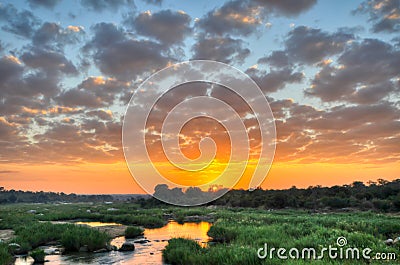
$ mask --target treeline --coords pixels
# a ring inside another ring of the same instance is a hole
[[[5,187],[0,187],[0,204],[11,203],[38,203],[61,202],[73,203],[78,202],[97,202],[112,201],[113,197],[110,195],[84,195],[70,194],[51,192],[42,192],[44,191],[36,192],[16,190],[7,190],[3,188]]]
[[[214,205],[221,205],[235,207],[247,207],[271,209],[294,208],[294,209],[335,210],[341,209],[344,210],[352,208],[362,210],[375,210],[385,212],[389,212],[400,211],[400,178],[391,182],[381,179],[376,182],[369,182],[365,184],[359,181],[354,182],[350,185],[328,187],[314,186],[304,189],[300,189],[295,187],[285,190],[268,190],[256,189],[255,191],[235,190],[230,191],[220,198],[212,203]]]
[[[264,190],[260,188],[253,191],[241,190],[232,190],[216,200],[206,205],[215,205],[231,207],[246,207],[268,209],[281,209],[285,208],[296,209],[305,209],[319,211],[339,210],[346,211],[350,211],[355,209],[365,211],[370,210],[382,212],[393,212],[400,211],[400,178],[391,182],[381,179],[376,182],[369,181],[368,183],[357,181],[349,185],[327,187],[317,186],[313,186],[303,189],[294,187],[284,190]],[[153,207],[165,204],[153,198],[145,200],[141,199],[135,201],[140,203],[142,207]]]

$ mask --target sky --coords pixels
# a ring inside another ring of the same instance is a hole
[[[400,176],[400,0],[318,0],[227,0],[223,1],[135,0],[16,0],[0,2],[0,185],[8,189],[84,193],[144,193],[131,175],[124,158],[122,138],[123,121],[128,102],[141,83],[154,73],[175,63],[198,59],[222,62],[240,69],[256,82],[270,105],[276,124],[276,152],[270,170],[261,187],[269,189],[350,184],[354,181],[365,181],[381,179],[394,180]],[[149,122],[155,128],[146,142],[152,161],[176,180],[188,185],[197,185],[205,180],[164,166],[166,162],[160,143],[160,127],[164,118],[180,100],[190,97],[209,94],[226,101],[243,117],[247,114],[246,106],[236,101],[234,95],[222,87],[194,84],[171,91],[155,108]],[[227,165],[231,145],[224,126],[209,119],[197,119],[185,125],[179,135],[181,152],[193,160],[200,155],[199,142],[206,136],[213,138],[217,147],[214,163],[206,174],[209,180]],[[252,169],[248,169],[235,188],[246,188]],[[255,154],[261,137],[255,131],[249,148]],[[249,120],[246,129],[250,132],[253,125]]]

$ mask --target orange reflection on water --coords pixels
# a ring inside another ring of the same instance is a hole
[[[175,238],[180,237],[195,240],[204,248],[209,240],[207,233],[211,225],[210,223],[206,222],[192,223],[188,223],[180,224],[175,221],[171,221],[165,226],[161,228],[151,229],[146,229],[143,235],[149,239],[162,238]]]
[[[77,222],[74,224],[82,225],[86,225],[91,227],[95,227],[110,226],[121,226],[121,224],[116,223],[112,223],[96,222]]]

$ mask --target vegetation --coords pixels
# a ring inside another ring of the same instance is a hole
[[[400,225],[397,217],[375,214],[370,212],[362,213],[345,213],[311,214],[306,211],[276,211],[268,212],[264,210],[246,209],[237,209],[233,210],[218,210],[218,219],[210,229],[208,233],[217,243],[212,244],[207,248],[202,248],[194,241],[182,238],[170,240],[168,245],[163,252],[164,259],[171,264],[264,264],[308,264],[312,263],[323,264],[357,264],[370,262],[365,260],[329,260],[327,254],[321,262],[308,260],[279,260],[276,255],[271,259],[258,259],[257,250],[263,247],[266,242],[269,247],[292,249],[314,248],[318,251],[330,245],[336,246],[337,237],[345,236],[349,247],[356,247],[362,249],[368,247],[372,249],[374,253],[380,252],[385,253],[395,253],[399,258],[400,251],[399,246],[386,246],[383,241],[389,237],[394,238],[400,232]],[[371,264],[380,264],[376,260]],[[385,264],[390,264],[390,261],[385,261]]]
[[[45,192],[41,191],[39,192],[8,190],[4,189],[4,187],[0,187],[0,204],[9,203],[43,203],[59,201],[62,202],[93,202],[110,201],[114,198],[110,195],[81,195],[60,193],[50,192]]]
[[[125,231],[125,238],[134,238],[143,235],[144,231],[144,229],[140,227],[132,226],[128,227],[127,227]]]
[[[109,236],[94,229],[92,229],[87,227],[68,224],[69,225],[64,225],[64,231],[61,235],[61,242],[67,251],[79,251],[80,247],[87,246],[88,250],[92,251],[107,247],[105,246],[109,240]]]
[[[12,262],[13,258],[8,249],[8,248],[7,244],[1,243],[0,244],[0,264],[10,264]]]
[[[44,250],[40,249],[36,249],[38,250],[35,250],[31,252],[30,251],[30,256],[34,259],[34,263],[38,263],[38,264],[46,262],[45,261],[45,255],[46,257]]]
[[[153,199],[140,198],[126,202],[109,202],[55,203],[17,204],[13,203],[0,204],[0,229],[11,229],[15,231],[15,237],[5,243],[0,243],[0,264],[9,264],[12,260],[12,253],[26,253],[48,242],[56,241],[60,243],[69,251],[77,251],[83,246],[91,251],[106,247],[109,240],[108,236],[92,228],[70,224],[55,224],[48,221],[94,221],[119,223],[129,226],[125,233],[127,237],[134,237],[144,233],[142,228],[162,227],[170,218],[182,222],[193,220],[208,220],[214,223],[208,232],[213,241],[208,248],[203,248],[194,241],[180,238],[171,240],[163,253],[165,260],[170,264],[281,264],[283,260],[260,260],[257,256],[257,250],[267,244],[272,247],[298,248],[313,247],[318,251],[325,247],[336,244],[336,239],[340,236],[347,237],[349,247],[371,248],[374,252],[393,253],[400,257],[399,245],[385,246],[384,240],[400,236],[400,223],[397,214],[400,210],[400,180],[389,182],[380,179],[379,182],[366,184],[359,182],[344,186],[324,187],[312,187],[305,189],[292,188],[287,190],[264,190],[258,189],[254,191],[233,190],[205,207],[194,207],[188,208],[171,206]],[[342,260],[323,260],[318,264],[355,264]],[[285,264],[307,264],[310,260],[287,260]],[[10,195],[10,191],[0,190],[0,196]],[[17,243],[20,247],[9,247],[8,243]],[[19,202],[22,195],[17,193]]]
[[[299,189],[295,187],[285,190],[266,190],[258,189],[254,191],[234,190],[229,192],[224,196],[214,202],[213,205],[220,205],[238,207],[245,207],[273,209],[293,208],[291,209],[336,210],[346,208],[351,208],[361,210],[371,210],[383,212],[396,212],[400,211],[400,179],[390,182],[381,179],[376,182],[369,182],[367,186],[362,182],[356,181],[350,185],[327,187],[316,186],[305,189]]]

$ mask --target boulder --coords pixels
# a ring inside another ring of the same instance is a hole
[[[130,242],[126,242],[117,250],[122,252],[129,251],[134,251],[135,249],[135,247],[133,243]]]
[[[394,242],[393,239],[388,239],[383,242],[387,245],[393,245]]]

